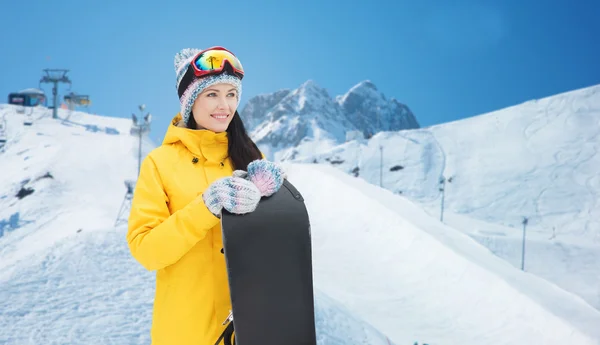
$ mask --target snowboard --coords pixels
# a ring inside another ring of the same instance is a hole
[[[275,194],[261,199],[255,211],[245,214],[233,214],[223,209],[221,217],[224,256],[228,273],[232,311],[227,321],[229,333],[234,330],[235,345],[316,345],[310,221],[303,197],[297,189],[286,179],[281,187]]]

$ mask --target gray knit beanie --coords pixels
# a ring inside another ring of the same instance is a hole
[[[198,95],[209,86],[221,83],[227,83],[236,87],[238,96],[238,105],[241,98],[242,90],[241,80],[237,77],[226,72],[224,72],[217,75],[210,75],[194,79],[186,88],[185,92],[180,96],[181,112],[182,119],[187,125],[191,113],[192,107]],[[186,72],[193,57],[201,51],[200,49],[190,48],[184,48],[174,56],[174,63],[177,81],[176,85],[176,89],[178,89],[185,73]]]

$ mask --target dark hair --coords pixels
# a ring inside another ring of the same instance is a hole
[[[228,138],[228,155],[232,162],[234,170],[246,170],[249,163],[257,159],[261,159],[262,157],[260,150],[254,142],[248,135],[242,120],[237,110],[236,111],[226,131]],[[197,124],[192,113],[189,118],[187,126],[193,129],[197,129]]]

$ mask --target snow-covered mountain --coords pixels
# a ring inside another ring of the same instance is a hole
[[[364,137],[368,137],[382,130],[399,130],[419,127],[414,116],[407,106],[393,98],[389,100],[369,81],[362,82],[350,89],[345,95],[332,98],[327,91],[319,86],[313,80],[309,80],[294,90],[281,90],[272,94],[262,95],[250,99],[240,113],[251,136],[268,158],[276,160],[290,160],[306,154],[336,146],[346,141],[347,135],[358,130]]]
[[[442,200],[444,205],[444,222],[467,233],[516,267],[521,267],[523,223],[526,216],[526,269],[580,295],[600,310],[600,233],[600,105],[600,84],[521,104],[467,119],[420,129],[382,132],[367,140],[353,140],[332,148],[328,152],[297,158],[298,162],[323,163],[407,197],[423,206],[434,217],[440,217]]]
[[[311,220],[319,345],[450,344],[508,344],[523,343],[596,345],[600,339],[600,312],[577,296],[531,274],[522,272],[491,253],[471,238],[433,218],[413,202],[331,167],[311,164],[285,164],[291,180],[304,195]],[[9,106],[1,106],[0,114],[7,119],[9,139],[0,157],[3,174],[0,180],[0,214],[2,233],[0,237],[0,344],[78,343],[111,344],[148,344],[154,274],[143,269],[129,254],[125,239],[125,224],[114,225],[126,192],[124,182],[137,174],[137,141],[129,134],[130,120],[75,113],[66,121],[66,111],[59,110],[60,119],[52,119],[49,112],[42,108],[33,113],[33,126],[23,126],[23,117]],[[142,150],[146,152],[154,146],[148,142]]]
[[[269,94],[259,95],[252,98],[247,102],[240,114],[243,118],[247,130],[250,131],[258,126],[257,125],[264,121],[265,114],[279,103],[285,97],[292,91],[285,89]]]
[[[412,129],[419,128],[418,122],[408,107],[394,98],[388,100],[376,87],[371,81],[364,81],[351,88],[345,95],[336,97],[336,101],[341,107],[344,113],[356,129],[362,132],[363,136],[368,138],[381,131],[393,131],[405,129]]]

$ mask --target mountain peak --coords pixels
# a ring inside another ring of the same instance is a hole
[[[366,97],[371,98],[378,99],[385,103],[385,96],[379,91],[374,83],[369,80],[364,80],[350,88],[349,90],[345,95],[337,97],[337,100],[340,105],[342,105],[347,102],[349,98],[358,101]]]
[[[357,84],[349,90],[351,91],[349,92],[354,92],[362,90],[372,90],[378,92],[378,90],[375,84],[369,80],[364,80]]]
[[[289,105],[297,113],[314,113],[326,108],[331,108],[335,106],[335,102],[331,98],[327,90],[321,87],[313,80],[309,79],[288,95],[283,101]]]
[[[418,128],[419,126],[414,116],[406,106],[394,99],[388,100],[377,88],[370,80],[365,80],[353,86],[345,95],[336,97],[337,102],[350,121],[358,128],[362,131],[364,136],[369,137],[380,131],[393,131],[407,129]]]
[[[300,85],[297,90],[296,90],[298,94],[309,95],[325,95],[325,96],[329,97],[328,92],[323,88],[318,85],[314,80],[310,79]]]
[[[299,89],[314,87],[319,88],[319,87],[315,81],[311,79],[309,79],[300,85]]]

